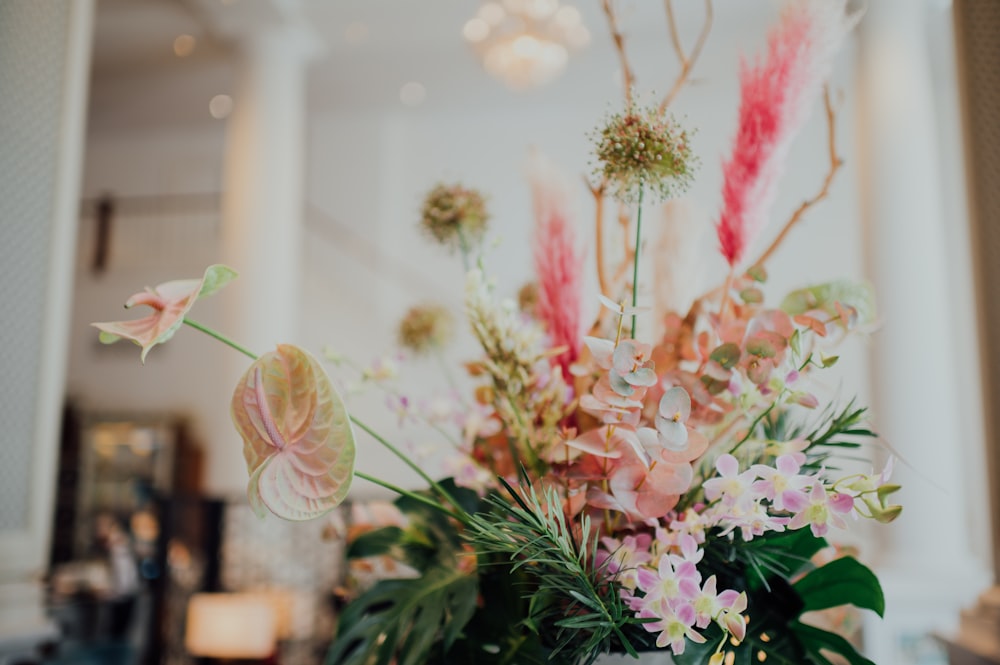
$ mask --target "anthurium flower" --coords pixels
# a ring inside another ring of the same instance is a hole
[[[129,339],[140,346],[142,363],[151,347],[168,341],[182,324],[185,316],[197,299],[211,295],[237,276],[237,272],[226,266],[217,264],[208,267],[200,279],[176,280],[164,283],[131,296],[125,303],[126,308],[145,304],[155,311],[144,318],[126,321],[104,322],[91,324],[101,330],[100,341],[109,345],[121,339]]]
[[[240,380],[233,395],[231,410],[234,423],[244,441],[244,455],[250,475],[248,494],[251,505],[259,516],[263,516],[265,508],[280,517],[290,520],[308,520],[319,516],[338,506],[347,495],[352,480],[355,451],[354,435],[345,405],[317,361],[302,349],[291,345],[279,345],[276,351],[267,353],[254,362]]]

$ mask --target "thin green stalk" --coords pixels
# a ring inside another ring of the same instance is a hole
[[[189,318],[185,317],[183,323],[212,337],[249,357],[253,360],[257,360],[258,356],[251,351],[242,346],[220,333],[208,327]]]
[[[434,348],[431,352],[439,366],[444,377],[449,387],[459,398],[459,400],[464,402],[461,391],[459,389],[457,382],[445,360],[442,350],[438,348]]]
[[[351,414],[349,419],[356,425],[371,436],[384,447],[385,447],[419,475],[423,480],[429,484],[437,494],[450,503],[459,510],[462,510],[461,506],[439,483],[435,481],[413,461],[395,446],[364,423]],[[459,518],[463,522],[467,521],[467,518]]]
[[[349,358],[344,358],[342,362],[358,373],[362,380],[370,380],[375,386],[386,394],[398,399],[403,399],[402,394],[388,386],[384,385],[384,381],[373,379],[366,379],[364,370]],[[435,430],[453,446],[457,448],[461,445],[460,441],[450,432],[446,430],[440,425],[424,414],[420,413],[417,416],[421,422]]]
[[[401,495],[436,509],[457,520],[464,523],[468,517],[449,510],[437,502],[425,496],[405,489],[360,471],[355,470],[354,475],[359,478],[366,480]]]
[[[641,232],[642,208],[644,188],[640,184],[638,195],[636,230],[636,237],[634,251],[633,278],[632,283],[632,305],[633,311],[631,315],[632,320],[631,327],[631,336],[633,340],[636,338],[637,320],[637,315],[635,311],[638,299],[638,280],[639,262],[641,246]]]
[[[352,422],[371,436],[378,442],[394,454],[412,469],[433,488],[435,492],[454,506],[458,510],[464,512],[458,502],[442,487],[422,470],[419,466],[392,444],[354,416],[348,416]],[[258,356],[221,333],[185,317],[184,323],[208,335],[257,361]],[[467,522],[468,516],[460,517],[455,513],[456,518],[463,522]]]
[[[457,233],[464,271],[466,274],[470,270],[469,247],[465,235],[460,227],[457,231]]]

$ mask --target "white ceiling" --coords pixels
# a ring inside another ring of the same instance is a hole
[[[514,94],[489,77],[461,38],[461,28],[480,6],[478,0],[193,0],[98,0],[92,66],[91,129],[107,130],[212,122],[206,111],[209,98],[232,90],[233,40],[225,28],[230,19],[266,22],[279,8],[292,6],[323,44],[322,54],[309,68],[309,103],[311,110],[362,109],[400,105],[399,88],[408,81],[419,81],[427,90],[426,108],[460,104],[496,107],[529,95],[536,101],[619,97],[620,74],[599,0],[562,0],[577,5],[593,38],[586,50],[572,57],[566,74],[543,90]],[[662,0],[618,0],[620,20],[641,86],[663,91],[671,81],[678,64],[669,43]],[[741,39],[754,45],[775,13],[776,0],[714,0],[716,20],[698,75],[707,76],[713,69],[712,55],[726,54],[722,67],[733,69],[729,52]],[[695,0],[679,0],[674,3],[684,39],[690,45],[701,26],[704,4]],[[173,41],[180,34],[192,34],[198,42],[193,54],[182,59],[173,54]]]

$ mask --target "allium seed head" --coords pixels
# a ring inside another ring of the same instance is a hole
[[[596,175],[605,177],[611,185],[613,194],[622,201],[631,202],[637,199],[640,188],[659,199],[671,198],[683,192],[690,185],[697,162],[692,153],[688,133],[670,117],[660,113],[656,108],[641,108],[631,104],[624,112],[612,115],[603,127],[594,133],[596,157],[599,161]]]
[[[486,229],[489,216],[485,207],[485,199],[478,191],[455,184],[447,185],[442,183],[434,187],[425,198],[421,210],[421,225],[426,232],[438,242],[450,248],[469,248],[479,243]]]
[[[453,323],[451,315],[446,308],[436,305],[419,305],[409,309],[399,323],[397,336],[400,345],[418,354],[423,354],[443,347],[450,341],[453,331]]]

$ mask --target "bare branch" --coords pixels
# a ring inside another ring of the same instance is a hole
[[[693,68],[700,55],[711,29],[714,17],[712,0],[705,0],[705,18],[702,29],[690,54],[685,54],[681,42],[673,9],[672,0],[665,0],[665,5],[672,44],[680,62],[681,69],[672,87],[660,104],[659,109],[661,114],[667,109],[688,79]]]
[[[610,286],[607,279],[604,258],[603,235],[604,237],[603,225],[606,179],[596,186],[590,183],[588,179],[584,178],[588,188],[594,198],[595,206],[595,255],[598,280],[601,293],[606,296],[610,294]]]
[[[625,49],[624,38],[618,26],[616,14],[612,5],[612,0],[602,0],[602,8],[607,18],[609,29],[621,63],[626,106],[631,105],[632,99],[632,90],[634,82],[634,76],[628,61],[627,55]]]
[[[827,196],[834,177],[843,164],[837,153],[835,137],[835,114],[828,85],[824,86],[824,101],[828,130],[829,169],[820,190],[817,194],[800,205],[770,245],[751,266],[762,266],[772,255],[785,239],[792,227],[796,225],[802,218],[805,212]]]

